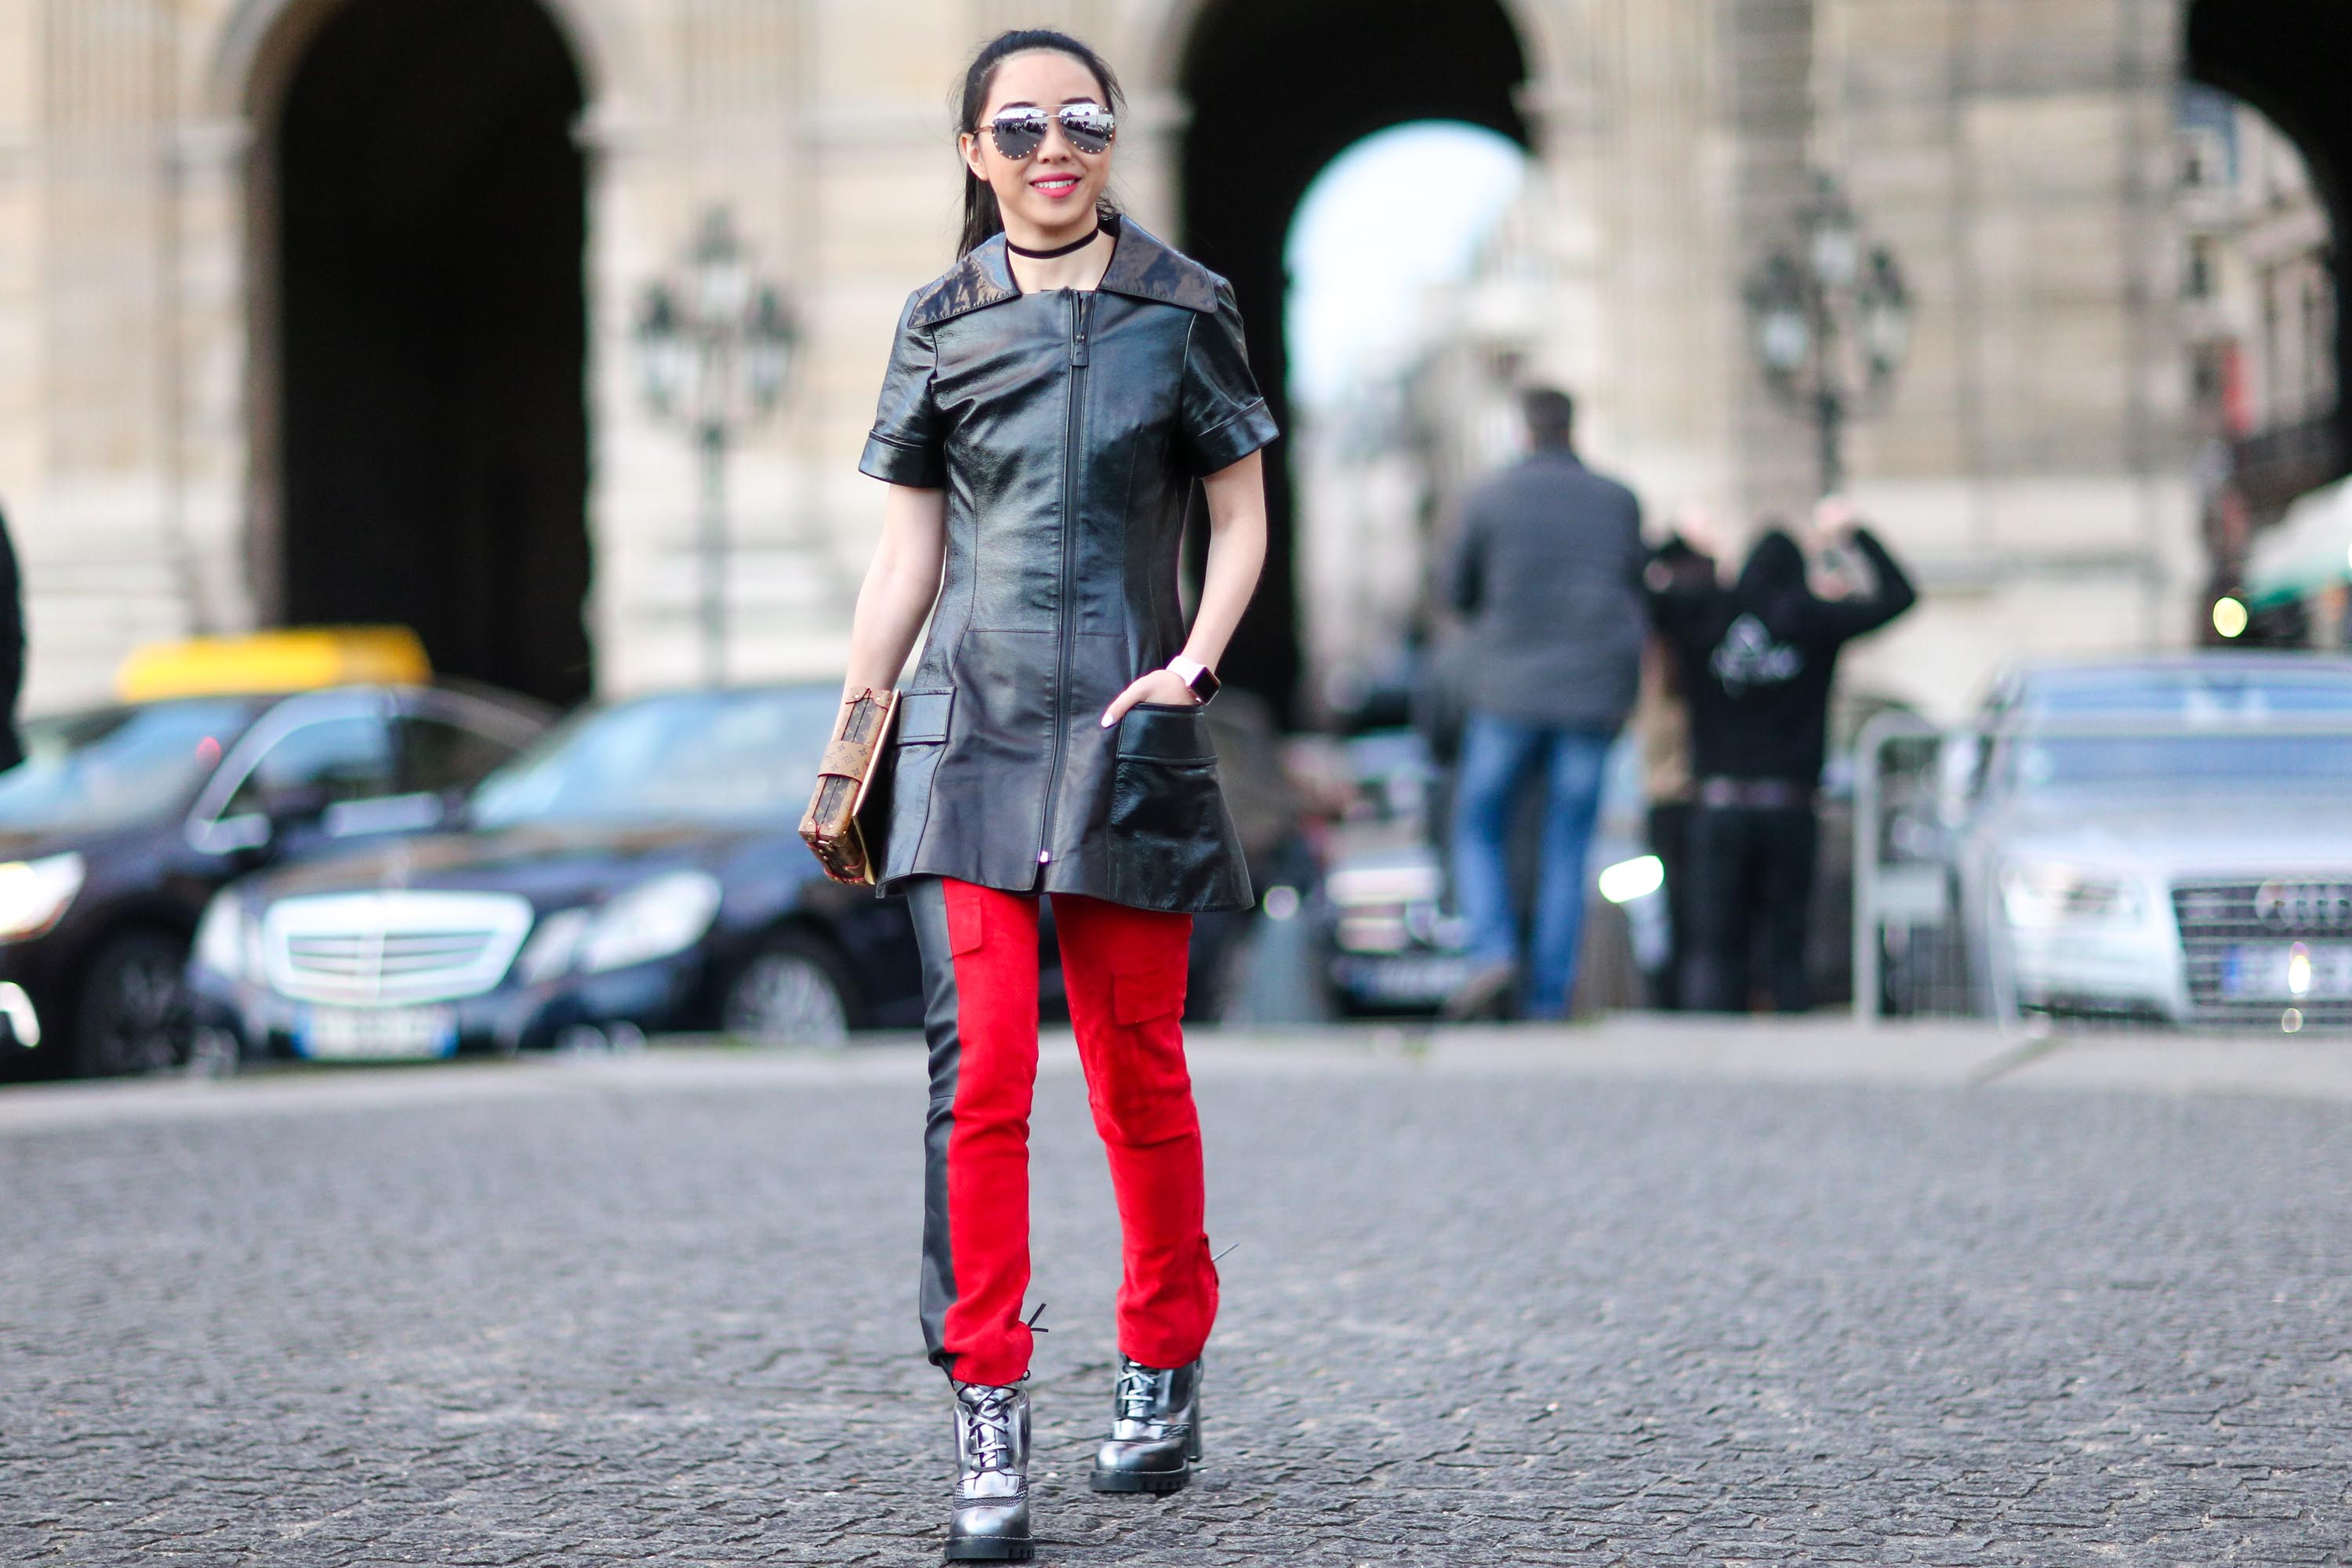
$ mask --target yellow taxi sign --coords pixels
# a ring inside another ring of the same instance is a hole
[[[420,683],[430,679],[432,670],[422,643],[412,630],[402,626],[299,627],[144,646],[132,651],[119,668],[116,683],[119,699],[129,703],[182,697],[287,692],[362,682]]]

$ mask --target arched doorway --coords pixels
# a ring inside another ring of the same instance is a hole
[[[2215,176],[2197,165],[2220,164],[2222,187],[2235,199],[2231,235],[2209,241],[2191,226],[2186,293],[2193,309],[2201,294],[2235,285],[2219,302],[2236,307],[2223,332],[2244,342],[2223,342],[2225,374],[2218,377],[2207,355],[2195,361],[2193,381],[2199,402],[2208,402],[2217,379],[2236,418],[2222,420],[2225,458],[2203,466],[2222,478],[2205,522],[2215,562],[2213,594],[2236,594],[2250,547],[2297,497],[2352,472],[2352,410],[2343,395],[2352,365],[2352,312],[2344,309],[2341,245],[2352,202],[2352,96],[2343,91],[2341,62],[2352,57],[2352,6],[2342,0],[2190,0],[2185,33],[2189,75],[2242,104],[2239,110],[2187,100],[2182,180],[2189,195]],[[2352,630],[2340,583],[2333,601],[2257,603],[2248,639],[2339,646]],[[2282,135],[2301,157],[2292,178],[2277,179],[2259,156],[2261,143]],[[2209,243],[2231,266],[2223,271],[2195,247]],[[2249,136],[2246,120],[2269,123]]]
[[[2303,156],[2335,236],[2342,237],[2352,216],[2352,95],[2343,91],[2341,62],[2352,57],[2352,6],[2340,0],[2194,0],[2189,10],[2187,38],[2189,75],[2255,107],[2290,138]],[[2340,307],[2334,311],[2336,385],[2349,385],[2344,371],[2352,366],[2352,314],[2340,308],[2341,252],[2334,258]],[[2321,474],[2313,482],[2352,469],[2352,428],[2340,400],[2328,424],[2334,473]]]
[[[1528,75],[1526,54],[1510,17],[1496,0],[1470,0],[1445,7],[1442,25],[1416,0],[1214,0],[1203,7],[1188,40],[1181,82],[1191,110],[1181,164],[1185,246],[1193,255],[1234,281],[1244,316],[1255,367],[1277,418],[1288,428],[1284,247],[1295,209],[1318,172],[1349,145],[1387,126],[1421,119],[1465,121],[1528,142],[1515,91]],[[1288,716],[1301,670],[1292,531],[1295,500],[1292,475],[1277,461],[1267,472],[1272,533],[1265,581],[1228,658],[1236,680],[1260,690]],[[1408,221],[1405,196],[1400,195],[1399,221]]]
[[[276,612],[287,622],[402,622],[417,629],[439,670],[566,703],[588,694],[593,671],[582,611],[588,583],[584,163],[572,132],[585,98],[580,68],[556,23],[536,0],[344,0],[314,28],[292,70],[273,129],[278,371],[273,392],[279,477]]]

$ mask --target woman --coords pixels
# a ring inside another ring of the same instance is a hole
[[[1266,527],[1259,451],[1276,433],[1251,377],[1231,288],[1108,205],[1119,89],[1094,51],[1056,31],[999,36],[971,62],[961,93],[959,145],[967,170],[961,260],[907,302],[861,469],[887,483],[882,537],[856,610],[846,694],[891,686],[928,615],[932,628],[900,701],[893,797],[878,880],[910,898],[925,973],[931,1082],[920,1313],[930,1354],[952,1384],[961,1472],[946,1554],[950,1561],[1029,1558],[1028,1498],[1027,1122],[1037,1056],[1037,898],[1052,894],[1072,1019],[1117,1193],[1124,1238],[1114,1420],[1091,1473],[1096,1490],[1167,1492],[1183,1487],[1197,1456],[1202,1351],[1216,1312],[1218,1283],[1203,1226],[1202,1149],[1180,1031],[1192,913],[1248,907],[1253,896],[1199,709],[1262,567]],[[1193,481],[1204,479],[1211,535],[1198,610],[1188,634],[1177,595],[1180,540]]]

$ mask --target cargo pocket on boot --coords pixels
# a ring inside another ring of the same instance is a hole
[[[946,909],[950,952],[951,957],[963,955],[976,951],[983,944],[985,932],[984,904],[978,897],[958,895],[958,889],[951,888],[947,890]]]
[[[1180,1023],[1186,994],[1188,972],[1186,953],[1180,952],[1137,970],[1111,973],[1110,986],[1114,1042],[1089,1095],[1095,1099],[1098,1123],[1105,1138],[1132,1145],[1150,1145],[1198,1131]]]

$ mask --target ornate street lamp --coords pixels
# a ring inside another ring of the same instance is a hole
[[[1812,417],[1817,428],[1821,494],[1833,493],[1843,486],[1843,434],[1847,422],[1884,405],[1908,350],[1911,300],[1895,258],[1885,245],[1865,242],[1853,211],[1831,176],[1820,174],[1813,194],[1801,209],[1799,243],[1768,254],[1751,276],[1745,291],[1754,350],[1774,395]]]
[[[635,331],[644,397],[655,416],[684,425],[695,438],[701,458],[702,500],[699,542],[704,679],[714,686],[723,680],[727,637],[725,583],[729,547],[725,482],[727,455],[736,433],[772,412],[782,397],[799,331],[779,287],[758,281],[728,208],[708,211],[678,279],[654,283],[646,290]]]

